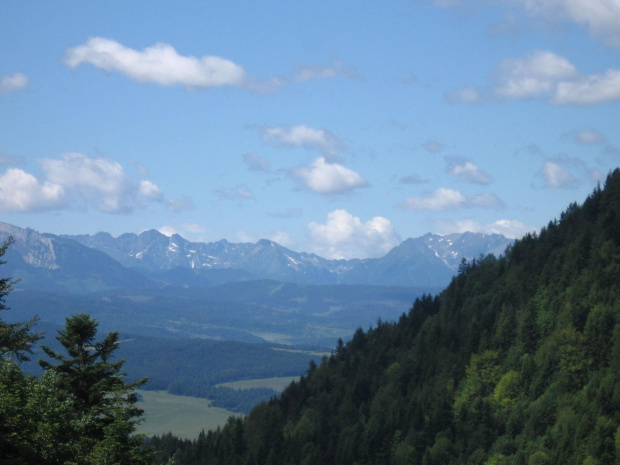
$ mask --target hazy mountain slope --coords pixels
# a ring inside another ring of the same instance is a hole
[[[18,287],[43,290],[63,290],[81,293],[98,290],[116,288],[122,289],[133,288],[137,289],[156,285],[152,281],[139,273],[124,267],[104,253],[84,246],[74,241],[50,235],[43,235],[29,229],[22,229],[0,222],[0,241],[4,242],[9,236],[13,236],[14,242],[6,253],[6,274],[20,280]]]
[[[178,235],[166,236],[153,229],[139,234],[124,234],[116,238],[106,233],[72,236],[55,236],[0,223],[0,239],[12,235],[16,241],[10,251],[15,277],[23,280],[20,286],[32,288],[84,292],[113,288],[150,287],[170,285],[181,287],[204,287],[229,282],[265,279],[309,285],[355,284],[438,288],[447,284],[458,268],[458,264],[463,257],[472,258],[488,253],[501,254],[510,241],[502,236],[467,233],[442,236],[428,234],[419,238],[406,240],[383,257],[374,259],[328,260],[312,254],[294,252],[272,241],[260,240],[255,244],[248,243],[236,244],[224,240],[210,243],[192,243]]]
[[[256,277],[298,282],[303,281],[325,284],[334,283],[335,279],[324,269],[328,261],[317,256],[303,253],[296,253],[268,240],[260,240],[256,244],[246,243],[233,244],[225,240],[209,243],[197,243],[191,242],[176,234],[169,237],[150,229],[138,235],[132,234],[124,234],[115,239],[107,233],[99,233],[93,236],[64,236],[106,253],[124,265],[152,271],[169,270],[179,267],[195,269],[226,269],[230,268],[244,271]]]
[[[437,286],[437,283],[448,283],[455,271],[450,267],[437,255],[435,251],[426,244],[423,238],[416,239],[407,239],[398,246],[392,249],[386,256],[379,259],[364,260],[342,275],[341,282],[348,283],[359,283],[373,285],[384,285],[389,282],[395,285],[407,285],[406,283],[415,282],[421,286]]]
[[[272,241],[261,240],[256,243],[234,244],[224,240],[211,243],[192,243],[178,235],[166,236],[152,229],[139,235],[125,234],[115,239],[107,233],[99,233],[93,236],[64,236],[106,253],[126,266],[156,273],[177,268],[185,268],[199,271],[212,269],[212,273],[185,273],[189,281],[197,284],[202,276],[218,278],[217,270],[236,270],[256,279],[268,279],[305,284],[360,284],[444,287],[456,271],[462,257],[473,258],[490,253],[500,255],[511,241],[500,235],[488,235],[469,233],[444,236],[429,234],[416,239],[409,239],[393,249],[384,257],[376,259],[327,260],[313,254],[294,252]],[[238,275],[235,280],[241,280],[243,275]]]
[[[445,464],[614,464],[620,457],[620,217],[620,170],[610,175],[603,190],[597,190],[579,207],[575,203],[537,235],[528,235],[516,242],[502,259],[488,257],[465,266],[440,296],[417,299],[412,309],[396,323],[383,323],[366,332],[359,329],[349,343],[336,346],[332,356],[317,367],[311,365],[307,376],[289,386],[280,397],[255,408],[246,419],[230,421],[222,431],[202,436],[192,443],[165,438],[153,442],[163,450],[175,442],[180,464],[268,463],[275,464],[323,463],[354,464],[400,463]]]

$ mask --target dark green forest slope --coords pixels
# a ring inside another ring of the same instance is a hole
[[[557,221],[552,221],[538,234],[528,234],[509,248],[503,258],[487,257],[461,265],[459,273],[439,296],[418,298],[409,312],[394,323],[379,323],[368,331],[358,330],[348,343],[339,345],[318,367],[312,363],[306,376],[289,386],[280,397],[257,406],[246,419],[231,419],[223,429],[201,435],[196,441],[180,441],[171,436],[152,439],[162,458],[175,454],[178,464],[490,464],[620,464],[620,170],[608,176],[604,189],[597,188],[581,206],[572,203]]]

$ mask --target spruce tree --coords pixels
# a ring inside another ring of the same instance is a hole
[[[147,463],[148,456],[143,449],[141,437],[133,434],[143,412],[136,406],[137,400],[135,388],[145,383],[146,379],[131,383],[125,382],[121,370],[124,360],[112,361],[113,354],[119,344],[117,331],[110,333],[100,342],[96,341],[98,322],[86,314],[78,314],[66,318],[65,329],[59,330],[57,339],[67,352],[68,357],[55,352],[47,346],[41,346],[50,359],[58,361],[55,365],[47,361],[39,361],[40,365],[55,376],[58,389],[71,404],[74,419],[73,426],[65,440],[77,444],[81,459],[76,463],[93,464],[105,463],[124,464]]]

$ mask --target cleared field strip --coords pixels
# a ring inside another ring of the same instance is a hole
[[[257,388],[265,388],[272,389],[278,392],[281,392],[293,381],[299,380],[299,376],[294,376],[290,377],[279,377],[259,379],[244,380],[219,384],[218,387],[226,387],[238,390]]]
[[[137,432],[149,435],[160,435],[172,432],[176,437],[194,439],[203,429],[207,431],[224,425],[231,415],[240,415],[222,408],[211,407],[209,399],[173,395],[163,391],[153,391],[137,390],[143,400],[137,405],[145,411],[145,421],[138,425]]]

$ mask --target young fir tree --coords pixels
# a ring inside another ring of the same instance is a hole
[[[42,346],[45,353],[51,358],[59,362],[55,365],[46,361],[39,362],[43,368],[54,375],[58,390],[70,403],[74,421],[64,440],[77,444],[80,458],[76,463],[93,464],[133,464],[148,463],[149,456],[144,451],[141,436],[133,434],[143,412],[136,405],[137,399],[135,388],[145,383],[146,379],[131,383],[123,381],[124,374],[120,373],[124,360],[110,361],[119,344],[117,331],[110,333],[100,342],[95,341],[98,323],[87,314],[78,314],[67,318],[65,329],[59,331],[57,339],[67,352],[68,357],[59,354],[46,346]]]

